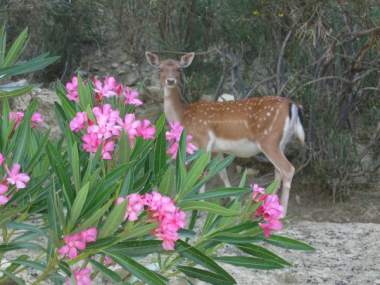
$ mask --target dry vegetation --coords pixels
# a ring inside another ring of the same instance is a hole
[[[140,66],[144,61],[144,51],[148,49],[159,52],[164,56],[174,56],[183,51],[196,51],[198,59],[187,75],[187,92],[194,101],[203,93],[213,94],[215,99],[224,92],[233,93],[238,98],[274,94],[291,97],[303,105],[307,132],[307,150],[301,153],[293,152],[303,173],[302,178],[313,182],[343,196],[353,189],[368,187],[374,189],[378,184],[380,151],[378,142],[380,134],[380,76],[380,8],[376,0],[353,1],[301,1],[232,0],[228,1],[202,0],[179,1],[131,0],[81,0],[73,1],[55,0],[1,1],[1,17],[7,22],[10,38],[26,26],[30,28],[32,38],[30,54],[48,51],[61,56],[61,61],[41,75],[45,81],[66,78],[74,71],[81,68],[79,64],[83,56],[97,52],[108,54],[115,46],[119,47]]]

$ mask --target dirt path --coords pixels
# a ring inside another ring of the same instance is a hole
[[[291,222],[281,234],[300,239],[307,242],[317,249],[315,252],[307,252],[288,250],[272,247],[275,252],[292,263],[293,267],[281,270],[267,271],[261,271],[235,267],[227,265],[223,265],[236,279],[239,285],[252,285],[313,284],[356,285],[373,284],[380,285],[380,225],[369,223],[345,223],[347,224],[335,223],[298,221],[296,222]],[[223,250],[225,255],[232,255],[237,253],[234,249],[227,247]]]

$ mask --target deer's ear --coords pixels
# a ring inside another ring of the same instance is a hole
[[[191,65],[192,62],[195,56],[195,53],[193,52],[189,53],[188,53],[182,56],[180,60],[180,64],[182,68],[186,68]]]
[[[148,51],[144,53],[146,54],[145,55],[148,63],[152,66],[158,68],[160,64],[159,56],[156,54]]]

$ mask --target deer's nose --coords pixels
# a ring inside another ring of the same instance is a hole
[[[166,78],[166,83],[168,86],[172,86],[176,84],[176,79],[174,78],[168,78],[167,80]]]

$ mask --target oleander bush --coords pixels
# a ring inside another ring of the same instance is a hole
[[[163,116],[154,124],[146,119],[135,118],[134,110],[142,104],[137,91],[118,83],[113,77],[85,79],[77,75],[64,85],[58,82],[56,90],[59,99],[54,108],[62,133],[60,138],[50,139],[47,131],[42,128],[43,121],[34,102],[24,112],[10,112],[7,99],[2,99],[1,133],[1,146],[0,223],[1,231],[0,260],[1,282],[12,280],[19,284],[25,284],[22,273],[31,268],[39,272],[32,284],[42,284],[48,280],[55,284],[90,284],[96,278],[106,278],[113,284],[167,284],[172,278],[197,279],[214,284],[236,284],[235,280],[220,264],[224,263],[258,269],[280,269],[290,265],[286,260],[265,248],[267,244],[298,250],[313,250],[308,244],[272,233],[282,228],[283,210],[274,191],[277,186],[274,182],[264,190],[258,185],[248,186],[244,174],[239,187],[210,189],[204,193],[199,192],[199,188],[232,162],[233,157],[218,157],[211,159],[210,154],[197,149],[179,123],[167,125]],[[217,249],[228,243],[245,255],[220,256]],[[221,200],[229,197],[227,204],[222,205]]]

